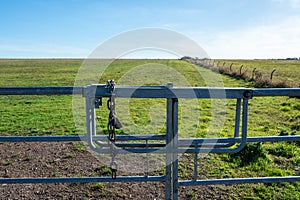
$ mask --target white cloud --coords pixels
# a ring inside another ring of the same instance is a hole
[[[300,17],[291,17],[275,24],[254,27],[241,30],[232,31],[224,32],[219,32],[210,37],[210,41],[205,41],[203,42],[205,49],[212,58],[277,58],[296,57],[300,57]]]

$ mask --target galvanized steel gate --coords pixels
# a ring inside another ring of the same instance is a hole
[[[166,187],[165,194],[165,199],[178,199],[178,186],[200,185],[227,184],[260,183],[288,181],[286,182],[300,181],[300,176],[274,177],[240,178],[197,180],[197,157],[198,153],[232,153],[237,152],[243,149],[247,142],[292,141],[300,141],[300,136],[283,136],[279,137],[275,136],[263,137],[247,137],[248,105],[248,101],[253,97],[276,96],[300,96],[300,88],[274,89],[221,88],[185,87],[173,87],[170,82],[167,86],[143,86],[139,87],[125,86],[91,85],[84,87],[4,87],[0,88],[0,95],[68,95],[75,94],[84,96],[86,104],[86,135],[82,136],[0,136],[0,142],[63,141],[86,141],[91,149],[97,152],[106,154],[149,153],[165,154],[166,158],[165,176],[116,176],[116,174],[111,177],[71,177],[49,178],[0,178],[0,184],[27,183],[55,183],[78,182],[125,182],[156,181],[165,182]],[[97,135],[96,126],[95,109],[101,105],[103,97],[112,98],[163,98],[167,101],[166,124],[166,134],[144,135],[126,135],[110,136]],[[232,99],[236,99],[235,127],[233,136],[228,138],[202,138],[184,139],[178,138],[178,106],[180,98],[211,98],[220,99],[225,98]],[[187,153],[194,154],[194,176],[192,180],[178,180],[178,154]],[[112,160],[111,168],[114,174],[115,164]]]

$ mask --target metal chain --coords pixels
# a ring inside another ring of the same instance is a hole
[[[115,98],[114,89],[115,85],[114,80],[108,80],[107,83],[108,92],[111,93],[111,97],[108,99],[107,103],[107,107],[110,112],[109,111],[108,123],[107,127],[109,135],[109,139],[111,142],[115,142],[116,136],[115,129],[119,129],[123,126],[122,125],[118,118],[116,114],[115,107]]]
[[[115,98],[114,89],[115,85],[114,80],[108,80],[107,83],[107,88],[109,93],[111,93],[111,97],[108,99],[107,103],[107,107],[110,112],[109,113],[107,128],[109,136],[108,135],[109,140],[110,150],[111,152],[112,160],[110,164],[111,174],[112,172],[112,179],[115,179],[116,177],[117,170],[118,166],[115,160],[116,153],[115,152],[115,146],[116,134],[115,129],[118,129],[122,127],[122,125],[118,119],[116,115],[115,108]]]
[[[115,142],[116,137],[115,130],[114,109],[114,105],[115,101],[113,97],[110,97],[107,102],[107,106],[110,112],[109,112],[107,128],[109,136],[109,140],[112,142]]]
[[[116,179],[118,166],[117,161],[116,163],[115,158],[116,154],[114,150],[115,150],[114,144],[111,144],[110,148],[112,153],[111,152],[112,159],[110,165],[112,179]]]

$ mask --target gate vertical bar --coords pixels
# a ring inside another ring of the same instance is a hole
[[[86,114],[86,127],[87,133],[86,131],[87,140],[89,144],[92,144],[92,133],[91,135],[92,129],[91,131],[92,127],[92,121],[91,123],[92,118],[91,114],[92,110],[90,103],[90,98],[88,97],[85,98]]]
[[[172,112],[172,99],[167,99],[167,105],[166,114],[167,118],[166,121],[166,147],[167,151],[166,156],[166,179],[165,188],[166,186],[165,193],[165,198],[166,200],[170,200],[171,199],[172,191],[172,164],[171,166],[172,160],[172,155],[170,152],[172,137],[173,128],[172,126],[173,122],[172,118],[173,113]]]
[[[172,148],[177,151],[178,147],[178,99],[172,99],[172,109],[173,111],[172,116],[173,126],[172,124],[173,129],[172,138]],[[173,200],[177,200],[178,198],[178,186],[179,188],[178,181],[178,153],[175,151],[174,152],[172,155],[172,181],[173,189],[172,198]]]
[[[239,137],[240,125],[240,116],[241,104],[241,100],[239,97],[236,102],[236,110],[235,119],[236,117],[235,122],[234,138],[235,137]]]
[[[248,99],[244,98],[243,101],[242,116],[242,139],[246,139],[247,137],[247,133],[248,117]]]
[[[198,158],[198,153],[195,153],[194,156],[194,171],[193,180],[197,181],[195,180],[197,180],[198,170],[198,164],[197,166]],[[197,150],[198,148],[198,142],[195,147]]]
[[[87,141],[91,148],[92,145],[93,147],[93,136],[97,135],[96,134],[96,128],[95,109],[95,105],[93,103],[93,98],[87,97],[85,98],[86,114],[86,126],[87,134],[86,132]]]
[[[96,136],[96,116],[95,118],[96,113],[94,99],[92,99],[91,102],[91,116],[92,132],[92,137],[95,136]]]

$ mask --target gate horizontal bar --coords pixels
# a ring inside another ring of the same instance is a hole
[[[239,137],[237,138],[199,138],[181,139],[179,140],[179,144],[183,146],[187,146],[189,145],[193,146],[197,144],[211,144],[226,143],[230,143],[241,142],[242,139]],[[289,136],[263,136],[251,137],[247,137],[247,142],[267,142],[286,141],[299,141],[300,139],[300,135],[293,135]]]
[[[244,98],[245,96],[244,92],[248,92],[255,97],[272,96],[300,96],[300,88],[275,88],[259,89],[237,88],[224,88],[202,87],[177,87],[169,88],[165,86],[115,86],[115,92],[117,97],[138,98]],[[88,95],[88,94],[105,97],[109,97],[112,95],[107,90],[106,85],[91,85],[86,87],[80,86],[76,87],[72,86],[38,86],[26,87],[22,86],[18,87],[0,87],[0,95],[60,95],[83,94]]]
[[[78,94],[82,94],[83,92],[83,87],[62,86],[57,87],[52,86],[54,87],[0,87],[0,95],[65,95]]]
[[[52,142],[65,141],[85,141],[87,136],[76,136],[0,136],[0,142],[49,142],[54,141]],[[192,147],[198,145],[198,149],[202,147],[198,144],[204,144],[216,145],[222,143],[230,143],[241,142],[241,138],[193,138],[189,139],[182,139],[178,140],[178,146],[190,146]],[[250,137],[247,138],[247,142],[266,142],[289,141],[300,141],[300,135],[295,135],[293,136],[272,136]],[[166,136],[164,135],[118,135],[116,138],[117,141],[140,140],[164,140]],[[108,140],[108,136],[93,136],[93,140]],[[159,146],[164,145],[164,143],[154,144]],[[148,147],[152,147],[150,142]],[[141,146],[143,144],[137,144],[137,146]],[[127,147],[126,145],[122,145],[123,146]],[[135,144],[134,142],[130,144]],[[146,148],[146,143],[145,146]]]
[[[179,181],[179,186],[183,186],[202,185],[208,185],[227,184],[237,184],[256,183],[264,183],[283,182],[293,182],[300,181],[300,176],[287,176],[285,177],[266,177],[246,178],[238,178],[222,179],[218,179],[198,180],[187,180]]]
[[[267,136],[255,137],[251,137],[247,138],[247,142],[269,142],[286,141],[300,141],[300,135],[293,135],[289,136]]]
[[[86,141],[87,137],[85,136],[73,135],[75,136],[0,136],[0,142],[46,142],[71,141]],[[120,135],[116,136],[116,140],[120,141],[139,140],[164,140],[166,136],[162,134],[158,134],[160,135]],[[93,136],[93,140],[103,140],[108,141],[108,136],[103,135],[101,136]]]
[[[134,153],[139,154],[143,153],[148,154],[161,154],[180,153],[235,153],[243,149],[244,144],[238,148],[214,148],[214,145],[209,148],[174,148],[176,149],[170,148],[132,148],[128,147],[124,148],[125,147],[119,148],[115,148],[113,151],[116,154],[127,154]],[[111,148],[94,148],[92,150],[98,153],[108,154],[112,152]]]
[[[174,87],[170,88],[166,86],[116,86],[114,89],[114,94],[116,97],[129,98],[247,98],[251,97],[252,92],[251,89],[243,88],[225,88],[203,87]],[[97,97],[109,97],[112,95],[107,89],[106,85],[91,85],[84,87],[84,96]]]
[[[68,141],[80,141],[86,137],[83,136],[0,136],[0,142],[51,142]]]
[[[271,88],[267,89],[253,89],[253,96],[259,97],[270,96],[296,96],[300,97],[300,88]]]
[[[152,181],[150,182],[159,181],[165,181],[165,176],[119,176],[114,179],[110,177],[65,177],[45,178],[0,178],[0,184],[19,184],[40,183],[66,183],[75,182],[79,183],[94,182],[137,182]]]
[[[116,141],[115,145],[116,147],[120,147],[124,148],[128,147],[129,148],[155,148],[159,147],[163,148],[167,146],[166,145],[165,143],[117,143]],[[234,145],[235,144],[230,143],[218,144],[213,144],[207,143],[209,144],[201,144],[201,146],[198,145],[197,148],[219,148],[230,147]],[[190,144],[180,144],[179,142],[178,146],[181,147],[196,147],[196,145]],[[109,144],[100,144],[106,147],[109,147]]]

